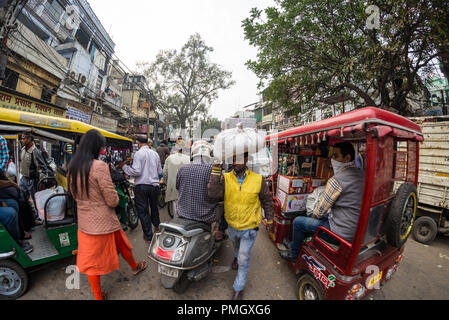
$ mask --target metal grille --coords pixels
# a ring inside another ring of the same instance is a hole
[[[28,255],[32,261],[35,261],[55,256],[59,254],[51,241],[47,235],[43,226],[34,227],[34,231],[31,232],[32,238],[29,242],[34,246],[34,250]]]

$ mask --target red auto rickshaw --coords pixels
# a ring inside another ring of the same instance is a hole
[[[413,227],[418,202],[417,191],[419,160],[419,144],[424,140],[422,132],[418,125],[399,115],[375,108],[365,108],[343,114],[339,116],[295,128],[267,137],[267,143],[273,154],[273,164],[272,189],[275,212],[274,223],[266,226],[272,240],[280,251],[292,238],[292,227],[294,219],[300,215],[306,215],[305,200],[315,187],[325,185],[326,181],[332,174],[326,164],[332,153],[332,146],[339,142],[348,141],[355,145],[366,144],[366,157],[365,182],[359,219],[354,241],[350,243],[326,228],[320,227],[315,234],[305,240],[297,260],[293,262],[288,262],[299,277],[297,284],[297,295],[300,300],[342,300],[355,300],[362,299],[385,282],[389,280],[396,271],[403,256],[404,247]],[[280,183],[290,189],[285,192],[279,191]],[[296,161],[297,167],[292,168],[291,161]]]

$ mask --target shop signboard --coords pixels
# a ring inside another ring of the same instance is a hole
[[[110,118],[105,117],[101,115],[94,113],[93,112],[91,119],[91,125],[110,132],[114,133],[117,131],[118,121]]]
[[[0,107],[17,111],[21,111],[50,116],[64,118],[66,117],[66,111],[62,109],[43,103],[39,103],[27,98],[20,97],[20,96],[0,91]]]

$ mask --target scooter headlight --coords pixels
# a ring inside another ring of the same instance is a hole
[[[176,249],[173,254],[171,260],[173,262],[177,262],[181,261],[184,255],[185,251],[187,245],[185,244]]]

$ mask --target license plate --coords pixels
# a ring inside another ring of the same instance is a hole
[[[177,278],[179,274],[179,270],[177,269],[167,267],[159,264],[158,267],[158,272],[169,277]]]
[[[369,283],[368,288],[371,288],[382,279],[383,273],[384,272],[380,272],[377,276],[372,278]]]

